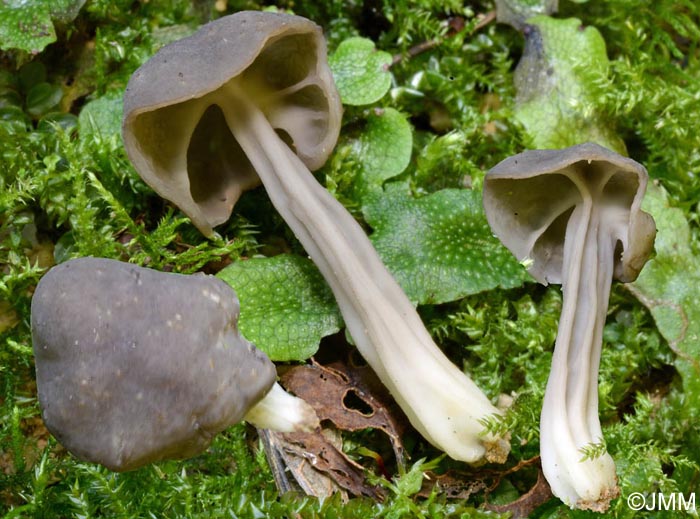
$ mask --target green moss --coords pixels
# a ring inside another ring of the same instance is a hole
[[[442,457],[409,430],[404,438],[410,455],[429,458],[389,481],[373,476],[389,493],[383,504],[357,498],[343,504],[339,496],[322,501],[296,495],[277,496],[271,474],[251,431],[240,425],[219,436],[207,452],[193,460],[167,462],[119,475],[70,457],[41,427],[35,390],[29,321],[32,291],[51,263],[89,254],[180,272],[215,271],[244,257],[303,251],[259,191],[245,194],[238,215],[217,229],[221,238],[206,241],[182,214],[151,192],[128,163],[119,134],[120,98],[130,74],[162,45],[189,33],[202,22],[242,8],[264,8],[271,2],[155,0],[144,2],[94,0],[83,5],[73,22],[44,9],[42,21],[61,26],[28,48],[39,54],[14,49],[4,53],[0,73],[0,514],[9,517],[119,517],[494,517],[479,508],[486,498],[482,491],[466,500],[451,500],[438,491],[425,500],[415,495],[425,469],[465,468]],[[312,18],[324,28],[332,52],[351,36],[370,39],[388,69],[371,69],[382,78],[381,94],[368,105],[346,107],[340,145],[318,176],[364,225],[392,268],[409,265],[402,274],[430,331],[452,360],[463,367],[494,400],[503,394],[513,400],[505,418],[488,426],[512,433],[510,468],[538,454],[539,415],[561,303],[560,289],[527,283],[506,263],[494,272],[491,259],[472,269],[476,252],[493,237],[480,227],[477,243],[462,229],[479,220],[479,194],[484,171],[533,142],[531,124],[518,115],[513,69],[522,52],[522,37],[510,27],[491,23],[481,27],[479,17],[494,7],[488,2],[294,0],[274,4]],[[586,113],[605,123],[668,194],[658,206],[658,256],[632,290],[615,286],[605,330],[599,389],[601,417],[607,447],[617,464],[623,498],[614,502],[609,517],[633,517],[624,499],[630,492],[699,492],[700,443],[695,432],[697,344],[683,335],[684,321],[694,310],[691,276],[700,250],[697,204],[700,194],[700,132],[697,105],[700,98],[700,7],[692,0],[608,0],[582,3],[562,2],[558,19],[578,18],[586,29],[577,38],[596,33],[596,46],[577,45],[582,63],[602,61],[601,44],[607,56],[604,73],[588,74],[576,87]],[[516,472],[506,475],[493,497],[498,503],[526,492],[533,478]],[[320,336],[339,326],[335,305],[325,302],[336,320],[322,333],[312,327],[311,317],[301,327],[306,355],[317,347]],[[455,252],[451,276],[435,283],[435,265],[428,262],[438,244],[445,254]],[[588,513],[572,512],[554,498],[532,513],[532,517],[591,517]],[[35,21],[37,1],[12,14]],[[557,50],[577,43],[565,35]],[[479,284],[478,273],[491,275],[489,284]],[[380,114],[389,114],[397,124],[385,125]],[[489,250],[492,259],[505,251]],[[3,48],[17,46],[4,38]]]

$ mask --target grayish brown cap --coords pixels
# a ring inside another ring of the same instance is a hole
[[[652,252],[656,230],[653,218],[640,209],[648,178],[647,171],[641,164],[594,143],[585,143],[560,150],[530,150],[508,158],[498,164],[487,173],[484,183],[483,200],[486,216],[493,231],[518,259],[528,264],[530,274],[541,283],[562,283],[563,248],[568,219],[574,207],[592,196],[589,191],[595,191],[595,201],[607,214],[608,222],[618,241],[618,246],[615,252],[614,277],[623,282],[634,281]]]
[[[242,88],[263,111],[269,121],[311,170],[319,168],[331,153],[339,134],[342,107],[326,58],[326,45],[320,27],[305,18],[280,13],[243,11],[206,24],[191,36],[165,46],[133,74],[125,92],[123,133],[126,151],[139,174],[155,191],[181,208],[204,234],[212,234],[212,227],[227,221],[241,192],[260,183],[257,175],[227,127],[226,117],[235,112],[235,106],[226,104],[226,85],[233,84]]]
[[[200,274],[192,276],[164,273],[112,260],[82,257],[54,267],[40,281],[32,301],[31,321],[39,401],[46,427],[71,453],[84,460],[100,463],[115,471],[130,470],[160,459],[190,457],[203,451],[218,432],[241,420],[246,412],[268,392],[277,377],[274,366],[267,356],[238,334],[239,305],[234,290],[217,278]]]

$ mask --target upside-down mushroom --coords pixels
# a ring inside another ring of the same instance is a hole
[[[598,413],[597,383],[603,332],[613,278],[623,282],[634,281],[651,253],[656,232],[653,218],[640,209],[648,178],[645,168],[634,161],[593,143],[587,143],[564,149],[527,151],[502,161],[487,173],[484,184],[484,205],[487,217],[493,231],[518,259],[529,265],[529,273],[542,284],[562,283],[563,305],[550,373],[543,404],[540,428],[541,456],[543,470],[554,494],[571,507],[601,511],[606,510],[611,499],[619,495],[614,462],[607,452],[591,457],[584,456],[585,449],[601,443],[603,439]]]
[[[276,382],[276,369],[268,357],[240,335],[237,328],[239,305],[234,289],[214,276],[168,274],[122,262],[96,258],[80,258],[55,266],[40,280],[32,300],[31,321],[39,400],[45,425],[61,444],[80,459],[100,463],[114,471],[127,471],[161,459],[191,457],[205,450],[217,433],[244,419],[260,427],[284,431],[313,430],[319,422],[312,408],[302,400],[287,394]]]
[[[326,60],[326,48],[320,28],[305,18],[274,13],[243,12],[209,23],[192,36],[163,48],[133,75],[125,94],[124,143],[137,172],[160,194],[177,204],[203,233],[211,235],[213,226],[226,220],[241,190],[261,180],[273,204],[293,231],[330,286],[357,347],[408,416],[413,426],[430,442],[456,459],[473,462],[483,459],[503,461],[509,449],[507,441],[487,433],[480,419],[499,412],[473,382],[440,351],[423,325],[415,309],[382,262],[363,230],[346,209],[317,182],[309,170],[325,162],[338,136],[342,108]]]

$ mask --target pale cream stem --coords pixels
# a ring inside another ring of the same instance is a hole
[[[496,461],[504,460],[509,448],[506,441],[486,434],[480,419],[499,412],[473,382],[445,356],[432,340],[413,306],[384,265],[361,227],[340,203],[317,182],[302,162],[277,135],[260,110],[244,97],[243,92],[232,85],[220,101],[230,129],[258,173],[274,205],[296,235],[320,270],[334,293],[348,328],[360,352],[391,392],[414,426],[426,439],[455,459],[474,463],[484,457]]]
[[[555,495],[571,506],[592,509],[603,509],[618,492],[617,488],[614,461],[607,453],[583,461],[583,449],[603,441],[598,412],[597,385],[603,329],[606,316],[614,263],[614,244],[609,226],[602,220],[601,208],[588,196],[574,209],[567,225],[563,263],[563,305],[550,376],[546,389],[541,418],[541,450],[543,469]]]

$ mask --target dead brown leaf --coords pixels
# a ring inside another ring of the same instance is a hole
[[[511,512],[513,519],[519,519],[528,517],[534,510],[552,498],[552,493],[549,485],[544,477],[543,472],[539,469],[537,481],[531,489],[513,502],[502,505],[485,504],[486,510],[502,513]]]
[[[418,496],[428,498],[436,488],[440,494],[444,495],[450,499],[466,499],[475,494],[483,491],[488,488],[487,480],[489,479],[486,475],[477,473],[467,473],[450,470],[443,474],[436,474],[430,471],[426,472],[423,484]]]
[[[327,497],[339,491],[346,500],[349,495],[358,496],[365,496],[380,500],[386,496],[383,488],[366,483],[364,467],[350,459],[342,452],[342,440],[331,428],[310,433],[278,433],[267,430],[259,430],[278,489],[282,493],[298,489],[309,495],[321,498]]]
[[[287,389],[306,401],[315,409],[320,420],[329,420],[340,430],[355,431],[371,428],[378,429],[388,436],[398,464],[404,465],[404,452],[401,437],[405,429],[405,420],[401,418],[393,401],[372,370],[368,366],[354,367],[338,362],[323,366],[314,362],[307,366],[298,366],[286,372],[282,377],[281,382]]]
[[[512,502],[502,505],[496,505],[487,503],[483,506],[487,510],[502,513],[511,512],[513,519],[528,517],[535,509],[543,504],[552,497],[550,488],[539,467],[540,460],[539,455],[529,459],[521,461],[515,465],[505,470],[497,470],[486,468],[464,471],[450,470],[443,474],[428,472],[418,496],[427,498],[436,490],[450,499],[467,499],[476,493],[483,492],[487,500],[490,493],[498,487],[504,477],[515,474],[528,467],[538,466],[538,477],[536,482],[530,490]]]
[[[0,334],[12,328],[17,325],[20,321],[19,317],[9,302],[0,299]]]
[[[281,383],[285,388],[303,399],[313,407],[322,423],[322,428],[312,433],[291,433],[285,434],[263,431],[259,432],[279,490],[283,493],[292,490],[300,490],[307,494],[325,498],[336,492],[341,492],[346,499],[349,495],[370,497],[381,500],[385,495],[385,489],[367,483],[364,467],[346,456],[342,449],[342,431],[357,431],[370,428],[380,430],[388,437],[398,464],[404,464],[404,451],[400,436],[405,428],[405,420],[384,387],[370,368],[365,366],[349,366],[339,361],[325,366],[314,362],[310,365],[293,367],[281,376]],[[381,471],[385,471],[383,460],[379,454],[375,459]]]

